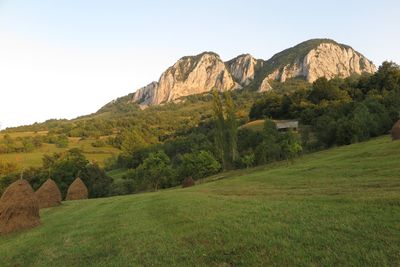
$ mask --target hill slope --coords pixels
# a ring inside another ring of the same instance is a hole
[[[392,142],[385,136],[368,142],[342,147],[305,156],[289,167],[282,163],[272,166],[223,174],[225,179],[186,189],[176,189],[144,194],[83,201],[64,202],[61,207],[42,211],[42,226],[33,230],[0,238],[0,256],[2,266],[124,266],[128,265],[165,266],[171,265],[246,266],[262,265],[275,266],[311,265],[326,266],[398,266],[400,262],[400,225],[400,166],[399,162],[400,142]]]

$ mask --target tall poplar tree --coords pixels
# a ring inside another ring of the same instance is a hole
[[[212,93],[213,93],[213,106],[215,126],[215,134],[214,138],[216,151],[219,158],[221,159],[223,167],[225,170],[233,168],[234,161],[237,159],[237,125],[235,111],[235,106],[232,98],[229,91],[223,94],[225,105],[225,110],[223,103],[219,94],[215,89]]]

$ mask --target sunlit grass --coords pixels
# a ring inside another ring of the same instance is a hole
[[[216,181],[201,184],[191,188],[167,190],[160,192],[81,201],[64,202],[61,207],[42,210],[42,226],[32,230],[0,237],[0,257],[2,266],[203,266],[400,266],[400,142],[392,142],[386,136],[367,142],[333,149],[304,156],[291,165],[282,162],[272,165],[220,174],[207,179]]]

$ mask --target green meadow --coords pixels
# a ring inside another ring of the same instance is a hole
[[[0,153],[0,161],[11,162],[16,162],[19,169],[30,167],[40,167],[42,164],[42,159],[45,154],[50,154],[62,152],[68,149],[77,148],[81,149],[87,159],[93,162],[97,162],[100,166],[104,166],[104,160],[114,155],[118,154],[120,150],[109,145],[105,145],[104,147],[93,147],[91,144],[97,140],[93,138],[82,139],[78,137],[68,137],[68,147],[64,148],[58,148],[55,144],[43,143],[41,147],[36,148],[32,151],[28,152]],[[14,139],[21,137],[32,137],[36,135],[43,136],[47,134],[47,131],[41,131],[36,133],[27,131],[25,132],[14,132],[8,134]],[[3,138],[4,134],[0,134],[0,140]]]
[[[387,135],[367,142],[336,148],[303,156],[292,163],[281,162],[252,169],[228,172],[209,178],[193,187],[184,189],[176,188],[157,192],[80,201],[63,202],[62,206],[41,211],[42,225],[35,229],[0,237],[0,266],[236,266],[400,266],[400,142],[392,142]]]

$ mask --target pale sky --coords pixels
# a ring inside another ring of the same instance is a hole
[[[311,38],[329,38],[351,46],[378,65],[384,60],[391,60],[400,63],[400,1],[393,0],[369,1],[364,0],[320,1],[205,0],[201,1],[127,1],[111,0],[107,1],[93,0],[0,0],[0,128],[40,122],[52,118],[71,118],[95,112],[102,106],[113,99],[128,94],[158,78],[164,70],[182,56],[198,54],[203,51],[213,51],[219,54],[224,61],[243,53],[249,53],[258,58],[267,59],[277,52]]]

